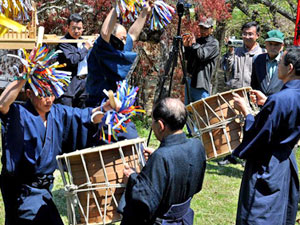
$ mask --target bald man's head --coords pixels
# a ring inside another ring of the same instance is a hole
[[[187,112],[184,105],[180,99],[167,97],[160,100],[154,105],[153,111],[152,115],[154,120],[161,120],[168,126],[170,130],[174,131],[179,130],[183,128],[186,122],[187,118]]]
[[[125,46],[126,43],[127,33],[126,28],[122,25],[118,23],[116,23],[112,32],[112,34],[124,43]]]

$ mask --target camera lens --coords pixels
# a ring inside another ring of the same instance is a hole
[[[181,15],[181,17],[184,13],[184,0],[179,0],[176,6],[178,15]]]

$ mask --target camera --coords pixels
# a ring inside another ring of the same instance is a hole
[[[230,38],[227,43],[228,46],[231,47],[242,47],[243,45],[243,40],[240,39]]]
[[[180,17],[183,16],[183,15],[185,11],[186,10],[187,10],[192,7],[192,5],[188,3],[187,3],[183,0],[178,0],[178,2],[176,6],[177,12]]]

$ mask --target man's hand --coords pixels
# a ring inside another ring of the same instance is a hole
[[[186,33],[188,34],[184,34],[183,37],[183,44],[185,47],[189,47],[193,45],[192,44],[196,43],[196,39],[194,34],[192,33]]]
[[[85,48],[88,50],[93,47],[93,41],[91,40],[87,40],[85,43]]]
[[[232,93],[235,107],[237,109],[245,116],[247,116],[249,113],[247,105],[244,98],[243,98],[239,95],[236,93]]]
[[[148,161],[149,156],[155,151],[155,149],[148,147],[147,147],[143,150],[143,154],[146,161]]]
[[[128,164],[125,164],[124,166],[123,175],[124,173],[123,181],[126,185],[128,183],[128,179],[132,173],[136,173],[135,172],[132,168],[130,168]]]
[[[118,0],[112,0],[111,3],[113,8],[117,8],[116,7],[118,3]]]
[[[112,107],[109,100],[106,101],[102,108],[103,111],[101,111],[101,107],[100,106],[93,109],[92,112],[91,121],[95,124],[99,123],[101,122],[103,117],[105,113],[106,112],[113,109],[118,112],[120,109],[121,105],[120,101],[115,98],[116,104],[115,103],[115,108]]]
[[[152,9],[154,5],[153,1],[152,0],[148,0],[144,2],[143,7],[143,11],[147,13],[148,14],[150,14]]]
[[[267,99],[267,98],[261,91],[257,90],[254,90],[250,91],[250,98],[252,102],[258,105],[262,105],[260,106],[264,105]]]

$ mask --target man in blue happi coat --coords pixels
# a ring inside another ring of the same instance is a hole
[[[113,1],[113,7],[106,18],[102,26],[100,36],[95,42],[88,59],[88,74],[86,86],[86,90],[88,94],[88,98],[86,104],[88,106],[97,106],[105,96],[103,89],[116,91],[116,82],[124,79],[130,70],[138,54],[132,51],[134,42],[137,41],[139,36],[146,21],[148,14],[152,11],[148,1],[145,0],[144,7],[139,16],[130,28],[127,35],[125,27],[117,23],[116,1]]]
[[[179,99],[169,98],[164,98],[155,104],[152,115],[152,128],[156,137],[161,143],[159,148],[151,154],[145,166],[142,170],[140,174],[135,173],[132,169],[127,166],[124,170],[124,174],[128,179],[125,195],[126,203],[123,214],[122,225],[151,225],[156,224],[189,225],[193,224],[193,212],[190,208],[190,201],[194,194],[201,190],[206,166],[204,147],[199,139],[187,139],[182,130],[186,122],[187,114],[184,104]]]
[[[238,225],[290,225],[295,224],[295,221],[298,207],[299,189],[298,170],[293,149],[300,137],[300,48],[294,47],[284,52],[278,65],[278,78],[283,81],[284,85],[281,91],[272,95],[267,98],[260,91],[253,91],[254,99],[263,106],[259,114],[255,118],[249,113],[245,104],[241,97],[235,94],[234,98],[238,107],[246,117],[244,128],[244,135],[242,143],[237,147],[233,153],[234,155],[246,160],[246,164],[241,185],[236,223]]]
[[[91,122],[91,114],[101,109],[97,108],[79,109],[61,105],[54,105],[53,102],[55,98],[53,95],[48,97],[36,97],[32,90],[26,88],[26,94],[30,100],[25,104],[18,104],[14,102],[26,81],[24,80],[16,80],[9,84],[0,97],[0,116],[2,123],[2,163],[1,180],[0,185],[5,206],[5,225],[64,225],[52,200],[51,190],[53,183],[53,172],[57,167],[56,160],[56,156],[62,153],[84,148],[88,146],[90,136],[95,130],[94,123],[99,123],[104,115],[100,114],[95,116]],[[102,110],[107,110],[111,109],[108,102]]]

